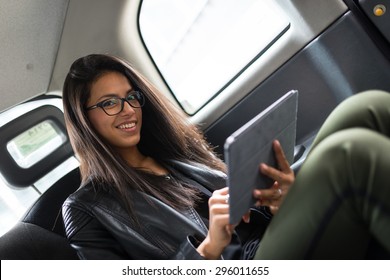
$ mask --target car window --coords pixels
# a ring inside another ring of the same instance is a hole
[[[8,142],[7,149],[12,157],[21,168],[28,168],[30,167],[48,155],[64,143],[66,139],[66,137],[53,121],[49,120],[45,120],[20,134]]]
[[[193,114],[225,87],[255,59],[261,55],[289,26],[287,18],[275,1],[244,0],[240,1],[230,0],[144,0],[141,7],[139,21],[141,35],[150,54],[161,74],[177,100],[185,111],[189,114]],[[160,13],[164,10],[170,13]]]

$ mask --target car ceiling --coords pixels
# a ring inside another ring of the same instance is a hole
[[[0,105],[0,111],[37,95],[51,91],[60,90],[67,70],[74,59],[83,55],[94,52],[110,53],[124,56],[130,49],[121,48],[124,42],[118,42],[118,32],[130,32],[119,26],[128,23],[117,17],[123,10],[131,8],[135,5],[139,5],[139,1],[104,1],[86,0],[80,1],[58,0],[20,0],[16,1],[0,0],[0,27],[1,53],[0,66],[2,70],[0,76],[0,87],[2,98]],[[61,67],[54,66],[58,63]]]
[[[0,0],[0,27],[1,49],[0,69],[2,69],[0,76],[1,94],[0,111],[33,96],[47,91],[56,57],[64,21],[69,0],[20,0],[16,1]]]

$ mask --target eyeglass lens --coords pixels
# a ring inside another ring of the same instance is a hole
[[[137,93],[132,93],[130,94],[125,98],[114,97],[109,99],[105,101],[101,104],[102,109],[109,115],[114,115],[118,114],[123,110],[125,100],[131,107],[135,108],[139,108],[143,106],[144,104],[144,99],[141,93],[139,92],[135,92]]]

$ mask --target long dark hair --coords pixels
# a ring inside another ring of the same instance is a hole
[[[174,105],[127,62],[120,58],[108,55],[93,54],[78,59],[72,64],[64,84],[63,95],[64,114],[68,132],[72,145],[80,161],[80,167],[83,183],[92,182],[98,185],[112,186],[117,192],[131,213],[131,195],[126,190],[130,187],[136,190],[150,194],[177,209],[181,209],[193,203],[198,194],[191,188],[178,188],[167,184],[162,187],[150,181],[150,176],[141,171],[131,167],[104,141],[94,129],[86,115],[85,107],[90,95],[91,84],[106,72],[118,72],[124,75],[132,86],[139,89],[145,95],[145,104],[142,110],[143,124],[141,130],[141,139],[137,147],[145,156],[149,156],[164,165],[169,160],[176,160],[189,163],[194,162],[205,165],[210,168],[225,172],[225,165],[214,153],[198,128],[190,123],[186,115]]]

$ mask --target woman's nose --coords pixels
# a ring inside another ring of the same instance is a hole
[[[130,105],[128,101],[123,100],[123,108],[121,113],[133,113],[135,112],[134,108]]]

